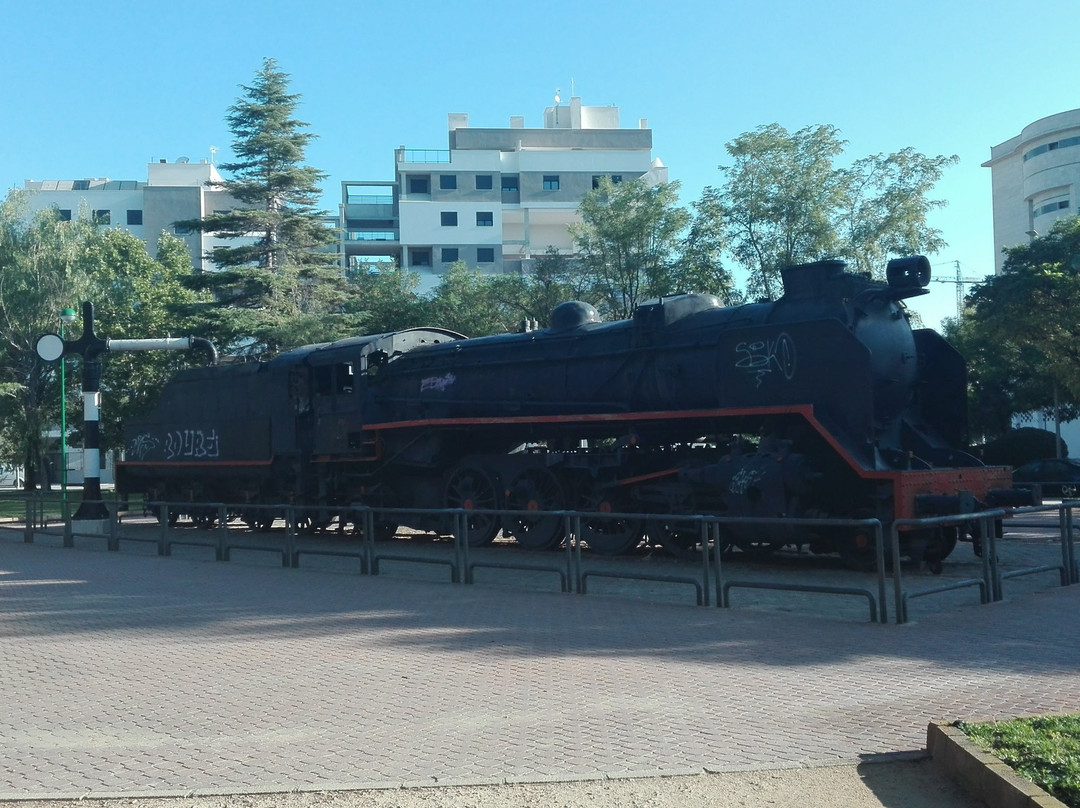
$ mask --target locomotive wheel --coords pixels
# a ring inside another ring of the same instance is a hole
[[[498,494],[491,477],[484,471],[476,467],[460,466],[451,472],[447,480],[444,499],[446,507],[454,509],[475,510],[492,510],[498,507]],[[498,515],[493,513],[472,513],[468,515],[469,546],[486,546],[493,542],[500,529],[500,521]]]
[[[218,523],[218,514],[216,509],[211,507],[200,507],[196,506],[189,509],[189,517],[196,527],[200,529],[212,529]]]
[[[240,516],[241,521],[252,531],[263,532],[268,532],[271,530],[276,518],[274,514],[270,511],[265,509],[252,508],[241,511]]]
[[[161,524],[167,521],[169,527],[174,527],[179,519],[179,512],[174,508],[170,508],[165,505],[160,505],[155,507],[154,511],[154,515],[158,523]]]
[[[693,514],[696,509],[693,494],[687,491],[677,495],[673,495],[669,503],[668,514],[649,519],[646,530],[651,542],[662,547],[675,558],[686,560],[691,559],[697,546],[700,542],[700,529],[696,523],[679,519],[678,514]]]
[[[700,541],[700,531],[696,524],[678,521],[669,516],[667,521],[662,518],[649,521],[647,528],[648,535],[653,542],[662,547],[675,558],[686,560],[691,558]]]
[[[840,539],[839,553],[842,561],[851,569],[862,572],[872,572],[876,570],[877,562],[875,539],[872,533],[856,529]]]
[[[523,471],[515,478],[507,493],[507,509],[529,511],[556,511],[565,508],[565,495],[561,484],[553,472],[545,468],[534,468]],[[558,546],[563,538],[563,517],[555,514],[535,517],[513,516],[507,518],[507,531],[513,535],[519,544],[532,550],[547,550]]]
[[[616,555],[626,553],[638,546],[644,536],[644,524],[643,520],[603,518],[583,519],[581,521],[581,539],[586,542],[591,550],[602,555]],[[583,486],[574,508],[579,511],[608,513],[618,510],[595,482],[590,480]]]

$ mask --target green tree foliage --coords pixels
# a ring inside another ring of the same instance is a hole
[[[46,211],[27,219],[21,195],[13,192],[0,207],[0,427],[0,453],[4,461],[26,467],[26,488],[33,489],[39,481],[48,482],[45,461],[47,429],[59,422],[60,391],[57,364],[41,362],[35,351],[36,341],[42,333],[59,331],[59,312],[87,294],[91,250],[96,231],[84,217],[63,223],[56,211]]]
[[[95,330],[99,336],[114,339],[138,339],[197,336],[197,322],[183,313],[208,296],[188,290],[183,284],[193,273],[190,255],[183,241],[168,233],[162,233],[157,244],[157,259],[150,258],[141,239],[124,230],[107,229],[98,231],[87,257],[89,299],[95,303]],[[182,366],[206,363],[205,354],[182,351],[153,351],[149,352],[110,352],[103,357],[101,386],[103,402],[100,419],[102,449],[122,449],[122,424],[128,418],[149,411],[158,399],[163,385]],[[76,438],[81,437],[81,419],[68,419]],[[81,360],[75,359],[68,366],[79,372]],[[82,329],[77,322],[71,330]]]
[[[588,300],[592,303],[593,293],[577,259],[560,255],[556,248],[549,248],[545,255],[526,263],[523,272],[490,276],[491,294],[500,313],[499,322],[515,330],[529,320],[542,329],[547,326],[552,310],[561,303],[572,300]]]
[[[424,318],[428,323],[473,337],[506,332],[516,330],[513,317],[495,294],[495,285],[493,278],[467,266],[462,260],[453,263],[442,277],[431,298],[425,302],[422,309]]]
[[[293,117],[301,96],[288,92],[289,78],[272,59],[266,59],[251,85],[243,86],[244,94],[229,110],[226,120],[233,135],[236,160],[219,165],[231,177],[217,185],[239,203],[235,208],[182,224],[238,243],[214,248],[210,257],[221,271],[201,276],[201,284],[215,293],[216,305],[205,309],[203,315],[218,337],[237,336],[227,348],[256,356],[272,353],[308,332],[319,322],[332,331],[341,325],[333,322],[341,316],[340,300],[350,292],[331,247],[336,233],[325,225],[324,213],[315,208],[324,174],[303,163],[306,148],[315,136],[303,130],[309,125]]]
[[[578,249],[581,262],[606,316],[618,319],[628,318],[638,304],[647,299],[672,292],[676,264],[676,257],[683,231],[691,215],[677,204],[678,182],[650,186],[640,179],[615,184],[609,177],[602,177],[598,187],[587,194],[578,208],[583,222],[569,226]]]
[[[351,293],[343,303],[343,310],[356,324],[354,333],[384,333],[405,328],[424,325],[423,304],[418,293],[419,279],[416,274],[392,265],[372,264],[352,272],[349,277]]]
[[[681,254],[677,262],[673,278],[673,291],[710,293],[718,296],[728,304],[742,303],[744,296],[737,288],[732,274],[723,264],[722,258],[726,245],[723,206],[714,188],[706,188],[700,200],[692,204],[693,212],[688,230],[682,241]]]
[[[747,296],[774,299],[779,295],[779,269],[791,265],[828,257],[852,258],[857,268],[880,273],[887,258],[919,252],[934,252],[945,245],[939,232],[926,224],[926,213],[943,203],[925,198],[946,167],[956,162],[956,157],[926,157],[908,148],[891,155],[875,155],[855,161],[848,169],[836,165],[846,145],[837,128],[827,125],[806,127],[793,133],[775,123],[741,135],[725,146],[734,164],[719,167],[726,179],[720,189],[706,188],[703,198],[723,220],[723,229],[732,255],[748,272]]]
[[[1080,216],[1059,220],[1046,236],[1035,238],[1032,242],[1007,249],[1002,273],[975,287],[967,299],[967,314],[961,323],[952,323],[946,334],[968,359],[972,418],[989,438],[1005,433],[1013,415],[1039,410],[1052,415],[1056,400],[1062,421],[1075,416],[1080,398]]]
[[[944,200],[930,200],[928,196],[947,168],[957,162],[957,156],[926,157],[910,147],[889,155],[877,154],[856,161],[846,173],[844,206],[840,213],[838,228],[843,246],[840,254],[852,261],[854,269],[880,276],[890,258],[921,253],[935,253],[947,246],[939,230],[928,226],[926,219],[930,211],[945,206]]]

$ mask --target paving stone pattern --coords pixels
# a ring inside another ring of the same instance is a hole
[[[794,613],[708,608],[645,600],[347,574],[275,566],[23,543],[17,534],[0,537],[0,797],[325,789],[371,785],[518,781],[857,762],[860,756],[922,750],[929,720],[1080,710],[1080,586],[1056,587],[1046,577],[1002,603],[922,609],[907,626],[834,619],[821,612]],[[1015,552],[1048,544],[1034,538]]]

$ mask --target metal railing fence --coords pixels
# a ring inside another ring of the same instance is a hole
[[[547,511],[377,508],[362,505],[328,508],[287,504],[265,505],[148,501],[138,516],[157,515],[157,530],[134,533],[122,529],[123,520],[132,516],[117,499],[107,501],[111,517],[88,524],[72,518],[73,502],[33,495],[24,497],[23,541],[32,543],[36,534],[62,525],[63,547],[74,547],[76,536],[105,537],[108,551],[119,551],[123,542],[153,543],[159,555],[170,556],[175,545],[212,548],[216,561],[231,561],[233,551],[270,552],[280,557],[281,567],[297,568],[305,555],[347,557],[358,560],[361,574],[378,575],[384,562],[448,566],[452,583],[474,584],[478,568],[549,572],[558,578],[561,591],[585,595],[591,580],[601,578],[648,581],[691,587],[698,605],[730,608],[733,589],[757,589],[866,599],[870,622],[888,623],[887,595],[891,579],[894,621],[908,623],[908,604],[913,600],[962,589],[977,588],[981,604],[1001,601],[1004,581],[1045,572],[1057,572],[1062,586],[1080,583],[1080,564],[1075,551],[1072,511],[1076,502],[896,521],[886,529],[877,519],[752,518],[697,515]],[[799,580],[795,583],[728,575],[724,555],[729,530],[736,525],[741,531],[760,530],[764,536],[799,528],[857,531],[873,536],[875,587],[837,586]],[[654,522],[661,516],[668,530],[679,530],[700,557],[695,567],[673,574],[644,570],[620,557],[582,552],[589,547],[587,524],[595,531],[608,520],[620,524]],[[981,546],[981,575],[920,589],[905,589],[902,543],[904,532],[953,528],[963,531],[973,526]],[[480,516],[498,519],[500,524],[515,520],[559,519],[562,534],[555,543],[562,548],[547,561],[537,562],[533,553],[495,558],[470,541],[470,522]],[[1062,561],[1003,570],[999,559],[998,526],[1003,520],[1057,511]],[[417,517],[442,526],[453,542],[420,552],[402,552],[400,546],[378,540],[385,526],[418,521]],[[200,530],[174,524],[167,513],[193,511]],[[350,535],[356,541],[332,545],[307,540],[318,532],[319,536]],[[229,525],[243,522],[252,529],[240,531]]]

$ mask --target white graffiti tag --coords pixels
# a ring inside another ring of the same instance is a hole
[[[171,431],[165,435],[165,456],[168,461],[179,458],[192,458],[197,459],[218,458],[220,454],[219,438],[216,430],[187,429]]]
[[[420,380],[420,391],[433,390],[437,392],[443,392],[456,382],[456,376],[450,372],[445,375],[437,377],[428,377]]]
[[[769,374],[779,371],[788,382],[794,377],[796,368],[796,352],[794,342],[788,334],[782,332],[773,339],[756,340],[751,342],[744,341],[737,344],[735,350],[739,357],[734,366],[756,377],[756,386],[760,387],[763,379]]]
[[[764,473],[760,469],[747,468],[743,468],[733,476],[729,485],[729,491],[734,494],[739,495],[745,495],[749,488],[764,477]]]
[[[137,460],[142,460],[159,445],[158,440],[148,433],[143,433],[134,437],[128,449],[128,454],[133,458]]]

